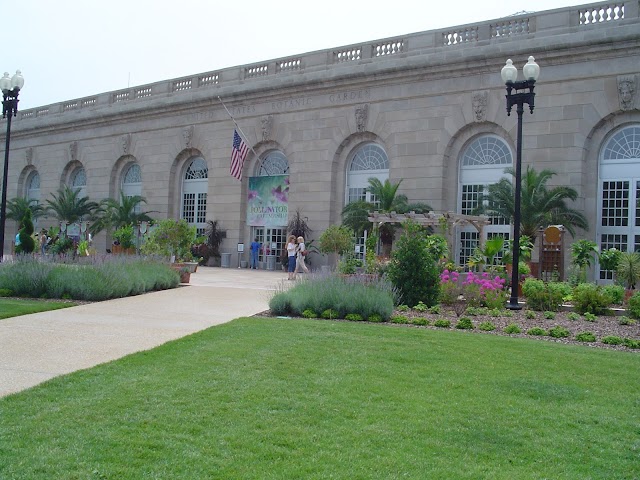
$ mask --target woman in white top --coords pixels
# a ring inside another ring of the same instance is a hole
[[[296,239],[294,235],[290,235],[288,238],[287,248],[288,260],[288,279],[292,281],[295,277],[296,259]]]
[[[296,265],[294,273],[294,278],[297,273],[301,270],[308,274],[309,270],[305,263],[305,259],[306,249],[304,242],[304,238],[300,235],[297,239],[296,254]]]

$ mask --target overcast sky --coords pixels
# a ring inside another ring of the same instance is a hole
[[[280,0],[269,1],[247,0],[226,1],[216,0],[56,0],[4,0],[3,31],[4,47],[0,56],[0,72],[21,69],[25,78],[25,85],[20,95],[20,108],[25,109],[183,76],[366,41],[504,17],[521,11],[526,4],[529,11],[539,11],[587,3],[568,0],[537,0],[530,2],[508,2],[496,0],[461,0],[448,2],[376,0],[363,1],[343,0],[304,1]]]

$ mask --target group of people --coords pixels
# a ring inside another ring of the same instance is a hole
[[[289,235],[286,248],[287,254],[288,280],[293,280],[296,278],[296,274],[302,271],[309,274],[309,270],[305,263],[305,257],[307,253],[306,247],[302,235],[296,238],[295,235]],[[250,263],[249,268],[254,269],[258,269],[258,260],[261,244],[256,237],[250,247]]]

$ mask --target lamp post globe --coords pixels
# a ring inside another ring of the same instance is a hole
[[[0,203],[0,263],[4,258],[4,251],[6,218],[7,188],[9,157],[10,143],[11,123],[12,117],[16,116],[18,103],[18,96],[20,91],[24,85],[24,79],[19,69],[10,79],[8,71],[0,79],[0,89],[3,95],[3,118],[7,118],[7,125],[5,141],[5,150],[2,181],[2,191]]]

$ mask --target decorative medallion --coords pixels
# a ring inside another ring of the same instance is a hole
[[[633,109],[635,104],[636,80],[634,75],[630,75],[628,76],[622,76],[618,77],[618,85],[619,101],[621,110],[625,111]]]
[[[123,155],[127,155],[130,153],[131,139],[131,134],[126,134],[122,136],[121,136],[120,140],[121,144],[121,151]]]
[[[475,122],[480,122],[486,120],[486,110],[488,102],[488,95],[487,91],[483,91],[479,92],[473,92],[472,102],[474,118]]]
[[[356,126],[358,132],[363,132],[366,130],[366,126],[368,118],[368,111],[369,105],[367,104],[357,105],[355,110]]]
[[[183,140],[183,148],[191,148],[192,144],[192,140],[194,131],[194,127],[193,126],[189,126],[189,127],[184,128],[182,132]]]
[[[78,158],[78,143],[75,141],[70,143],[68,147],[71,161],[76,161]]]
[[[273,115],[266,115],[261,118],[262,140],[265,141],[269,140],[271,138],[271,134],[273,123]]]

